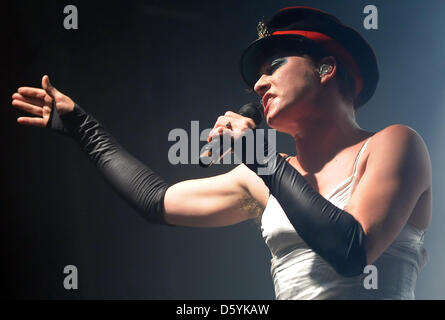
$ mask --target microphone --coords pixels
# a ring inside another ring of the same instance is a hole
[[[222,150],[223,148],[223,139],[215,137],[212,141],[204,146],[201,153],[199,159],[199,165],[205,168],[209,167],[216,162],[219,162],[227,153],[232,151],[232,147],[228,146],[227,150],[223,150],[220,154],[220,156],[216,159],[212,152],[216,150]],[[239,109],[238,113],[242,116],[250,118],[254,121],[257,127],[261,123],[264,117],[263,109],[257,104],[253,103],[249,103],[244,105]]]

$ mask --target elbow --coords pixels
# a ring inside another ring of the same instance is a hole
[[[366,260],[366,254],[365,250],[361,250],[354,252],[354,254],[338,259],[333,263],[331,264],[336,272],[340,275],[344,277],[353,277],[361,275],[364,271],[364,269],[367,265]]]
[[[353,227],[350,229],[349,236],[345,242],[343,247],[344,249],[337,252],[338,255],[332,265],[337,273],[344,277],[353,277],[361,275],[364,271],[367,264],[367,250],[365,242],[365,234],[361,225],[354,219],[353,222]]]

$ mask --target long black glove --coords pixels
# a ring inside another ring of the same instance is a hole
[[[54,106],[47,127],[60,133],[73,137],[79,144],[82,149],[99,169],[106,179],[117,192],[150,223],[167,225],[164,216],[164,211],[163,202],[166,190],[169,186],[151,170],[136,159],[123,149],[105,129],[100,124],[100,123],[76,104],[75,103],[74,111],[58,116]]]
[[[264,181],[273,196],[277,199],[287,216],[289,220],[303,240],[317,253],[323,258],[340,274],[344,276],[355,276],[361,274],[367,262],[365,246],[365,235],[360,223],[349,213],[337,207],[316,192],[303,176],[272,148],[265,140],[265,155],[270,155],[259,162],[251,164],[246,164],[250,169],[257,173],[260,168],[269,167],[269,174],[258,174]]]

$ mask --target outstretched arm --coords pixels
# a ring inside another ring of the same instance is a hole
[[[149,221],[153,223],[202,227],[222,226],[237,223],[254,217],[261,211],[267,196],[267,189],[262,181],[243,165],[238,167],[226,174],[210,178],[185,181],[174,185],[169,186],[149,168],[136,159],[123,149],[107,131],[96,120],[77,105],[69,98],[50,85],[49,80],[46,75],[42,80],[43,89],[33,88],[19,88],[18,92],[13,95],[13,105],[39,117],[19,117],[18,122],[22,124],[53,128],[74,138],[83,150],[103,174],[105,178],[119,194]],[[262,192],[257,188],[253,191],[246,187],[246,181],[253,181],[254,184],[259,185]]]

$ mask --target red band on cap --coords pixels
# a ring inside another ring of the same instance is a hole
[[[363,87],[363,80],[357,64],[355,60],[347,50],[339,43],[333,39],[324,34],[317,32],[301,30],[293,30],[289,31],[277,31],[272,33],[272,35],[279,35],[294,34],[303,36],[316,42],[322,46],[328,51],[336,55],[338,59],[342,62],[351,74],[354,79],[356,83],[356,96],[360,93]]]

